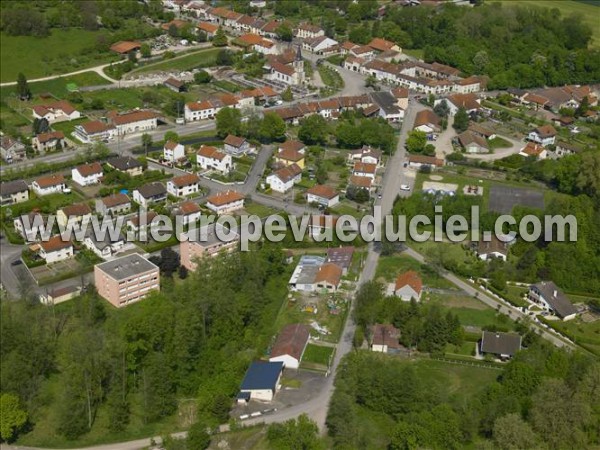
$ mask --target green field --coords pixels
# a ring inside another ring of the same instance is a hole
[[[308,344],[303,355],[302,362],[313,363],[322,365],[327,366],[329,362],[330,358],[333,353],[334,349],[333,347],[323,346]]]
[[[556,8],[560,10],[563,16],[567,16],[574,13],[581,14],[584,20],[593,30],[593,41],[591,44],[592,47],[600,47],[600,2],[565,0],[519,0],[518,2],[514,0],[494,0],[507,5],[512,5],[516,4],[552,8]]]
[[[187,71],[199,67],[209,67],[215,65],[217,55],[222,49],[211,48],[187,54],[187,55],[149,64],[141,67],[129,73],[140,73],[155,72],[173,70]]]
[[[56,97],[61,98],[67,95],[67,84],[73,83],[80,87],[112,84],[95,72],[89,71],[80,74],[69,76],[56,78],[51,80],[29,83],[29,86],[34,96],[43,93],[49,93]],[[16,90],[15,86],[7,86],[0,88],[0,98],[4,100],[12,96],[16,96]]]
[[[100,32],[77,29],[59,30],[54,28],[50,36],[41,38],[30,36],[9,36],[3,33],[0,35],[2,44],[0,54],[0,77],[2,82],[8,82],[15,81],[18,73],[23,72],[29,80],[62,73],[66,73],[116,60],[118,56],[107,53],[98,53],[95,48]]]

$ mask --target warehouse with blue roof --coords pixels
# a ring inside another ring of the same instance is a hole
[[[237,398],[239,403],[251,400],[271,401],[278,389],[282,372],[284,366],[282,362],[253,361],[247,371],[243,381]]]

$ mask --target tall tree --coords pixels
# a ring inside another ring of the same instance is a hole
[[[220,110],[216,115],[216,127],[218,136],[223,138],[227,136],[228,134],[239,135],[242,127],[241,118],[241,113],[238,109],[227,107]]]
[[[21,101],[22,100],[31,100],[32,94],[25,76],[22,72],[19,72],[17,79],[17,93]]]
[[[4,441],[8,442],[12,441],[27,422],[28,418],[28,414],[22,407],[19,399],[16,395],[7,393],[2,393],[0,397],[0,438]]]

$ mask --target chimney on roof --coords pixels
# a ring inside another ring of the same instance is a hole
[[[557,297],[557,290],[554,290],[553,293],[553,297]]]

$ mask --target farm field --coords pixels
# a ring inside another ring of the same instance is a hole
[[[42,78],[47,76],[70,72],[87,67],[91,67],[112,61],[116,61],[118,56],[107,53],[99,53],[95,48],[100,32],[77,29],[61,30],[53,29],[50,36],[42,38],[30,36],[9,36],[3,33],[0,36],[2,44],[0,71],[0,82],[14,82],[19,72],[23,72],[28,79]]]
[[[574,13],[581,14],[585,22],[593,28],[593,41],[591,47],[600,48],[600,21],[598,18],[600,14],[600,2],[567,0],[520,0],[516,2],[513,0],[499,0],[498,2],[506,5],[518,3],[520,5],[526,5],[551,8],[556,8],[560,10],[563,16],[567,16]]]

